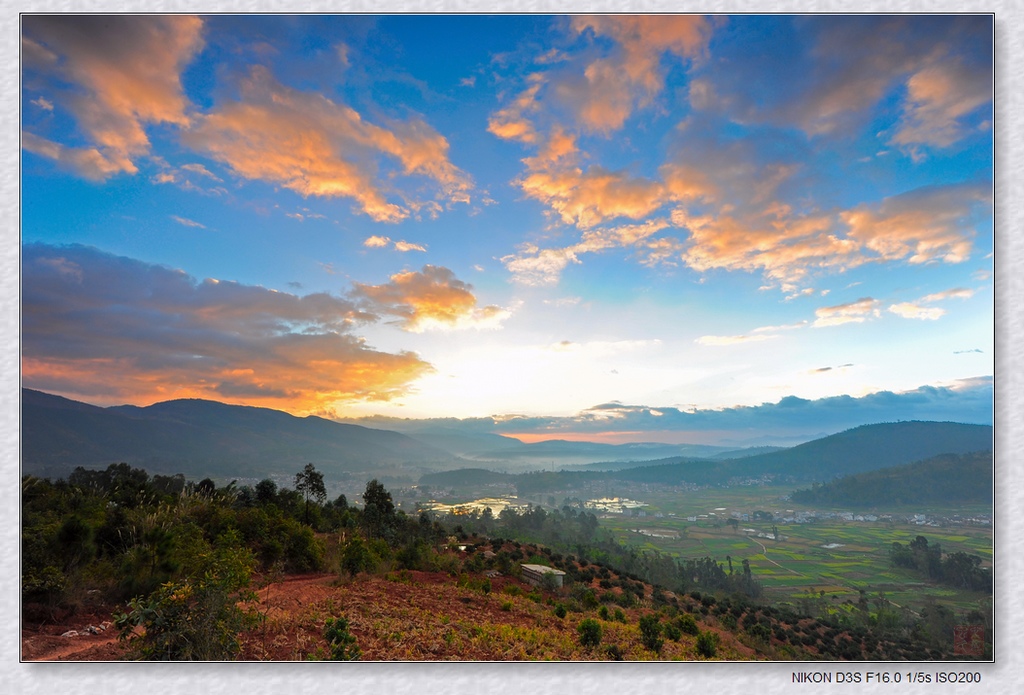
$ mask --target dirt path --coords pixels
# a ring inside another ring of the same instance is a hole
[[[808,578],[806,575],[790,568],[785,567],[767,556],[767,549],[765,545],[759,541],[747,535],[747,539],[755,543],[760,546],[767,561],[786,571],[801,577]]]
[[[91,661],[118,660],[124,651],[123,645],[119,642],[117,630],[111,626],[95,635],[85,631],[89,625],[98,626],[101,621],[84,623],[77,627],[69,626],[44,626],[36,628],[26,628],[22,630],[22,640],[21,657],[23,661]],[[78,634],[74,636],[62,636],[70,630],[75,630]]]

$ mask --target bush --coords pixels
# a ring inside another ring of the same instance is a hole
[[[649,614],[640,618],[639,624],[641,636],[641,641],[646,648],[656,653],[660,653],[664,642],[661,638],[662,629],[657,615],[653,614]]]
[[[596,620],[588,618],[580,622],[577,629],[579,634],[580,643],[583,647],[590,648],[595,648],[600,644],[602,633],[601,625]]]
[[[682,631],[676,623],[668,623],[663,626],[664,633],[667,638],[678,643],[682,636]]]
[[[356,643],[355,637],[349,632],[349,624],[347,619],[343,617],[336,618],[326,618],[324,630],[324,635],[328,642],[331,654],[331,660],[338,661],[354,661],[360,658],[361,652]]]
[[[567,614],[566,608],[562,604],[558,604],[553,611],[556,616],[561,619],[565,618]]]
[[[753,638],[768,643],[771,636],[771,630],[765,625],[760,623],[756,623],[747,630],[748,634]]]
[[[689,614],[685,614],[677,620],[677,624],[682,633],[690,635],[698,635],[700,631],[693,616]]]
[[[717,654],[717,650],[719,643],[719,637],[717,633],[706,631],[699,634],[696,641],[696,649],[698,654],[705,658],[712,658]]]
[[[611,644],[606,647],[605,651],[609,660],[614,661],[624,661],[624,656],[622,650],[617,644]]]
[[[253,597],[244,590],[249,584],[254,558],[246,548],[221,548],[200,559],[201,567],[193,576],[180,581],[166,583],[146,598],[135,598],[129,602],[129,611],[115,616],[115,625],[120,629],[120,640],[132,640],[132,655],[145,660],[178,660],[215,661],[232,659],[239,650],[238,633],[248,625],[250,615],[238,607],[238,601]],[[145,629],[142,636],[135,635],[136,626]]]

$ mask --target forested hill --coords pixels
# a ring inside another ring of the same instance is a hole
[[[633,469],[615,475],[621,479],[650,483],[680,481],[702,484],[720,483],[735,478],[754,478],[769,475],[774,478],[823,482],[841,476],[910,463],[946,453],[961,454],[992,449],[992,426],[942,422],[926,422],[912,421],[865,425],[780,451],[726,461],[683,462]]]
[[[991,452],[977,452],[970,454],[946,454],[915,463],[848,476],[820,485],[794,492],[792,498],[795,503],[857,507],[874,507],[879,505],[992,503],[993,461]]]
[[[22,472],[63,478],[77,466],[104,467],[115,462],[126,462],[159,473],[183,473],[189,476],[261,477],[271,473],[292,470],[310,462],[333,475],[346,471],[360,472],[389,464],[451,468],[454,456],[399,433],[334,422],[317,417],[298,417],[276,410],[192,399],[170,401],[145,407],[125,406],[102,408],[29,389],[22,389]]]

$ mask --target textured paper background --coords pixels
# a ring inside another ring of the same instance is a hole
[[[593,12],[852,13],[875,12],[995,12],[995,95],[996,365],[995,664],[970,665],[969,670],[982,672],[982,684],[958,686],[957,693],[1007,693],[1024,691],[1024,540],[1024,507],[1021,374],[1024,275],[1017,271],[1024,245],[1022,127],[1021,73],[1024,62],[1024,3],[1019,0],[901,1],[776,1],[607,0],[564,2],[535,0],[333,1],[272,0],[185,2],[166,0],[105,2],[101,0],[15,2],[0,0],[0,90],[4,107],[0,114],[0,215],[3,238],[0,247],[0,445],[3,476],[0,492],[2,571],[0,610],[4,628],[1,632],[0,692],[52,695],[58,693],[160,695],[164,693],[244,695],[295,695],[360,693],[422,695],[522,693],[532,695],[599,693],[603,695],[658,695],[676,693],[771,695],[801,690],[816,693],[952,693],[955,685],[797,685],[790,679],[793,671],[939,670],[938,664],[843,663],[701,664],[696,663],[592,664],[556,663],[383,663],[218,664],[20,663],[19,575],[19,291],[20,226],[19,203],[19,13],[26,12],[502,12],[535,13]]]

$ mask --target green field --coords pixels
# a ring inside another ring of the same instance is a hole
[[[600,518],[601,526],[614,532],[618,541],[684,558],[710,556],[724,564],[729,556],[737,568],[745,558],[771,600],[790,603],[811,597],[839,605],[848,600],[856,601],[861,589],[871,597],[881,594],[893,602],[913,608],[932,598],[956,609],[969,610],[988,596],[927,583],[910,571],[892,568],[888,558],[892,542],[910,543],[919,534],[940,545],[945,553],[961,551],[982,557],[987,565],[992,561],[992,531],[990,527],[961,526],[937,527],[886,521],[862,522],[833,519],[797,524],[776,523],[780,539],[772,538],[772,521],[741,521],[737,527],[725,523],[733,512],[752,514],[758,510],[776,513],[798,512],[805,509],[781,498],[791,489],[766,487],[739,487],[728,489],[678,493],[656,492],[629,495],[647,503],[645,518],[605,515]],[[946,516],[992,510],[927,508],[874,510],[877,515],[922,513]],[[649,531],[670,530],[679,532],[679,539],[655,538],[632,531],[639,528]],[[865,510],[829,510],[820,508],[816,511],[850,511],[862,514]],[[688,516],[701,516],[696,522],[686,520]]]

